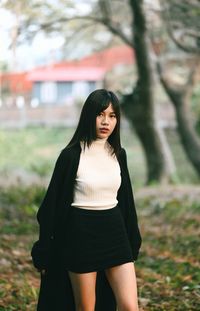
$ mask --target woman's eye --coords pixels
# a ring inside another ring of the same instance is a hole
[[[116,118],[116,115],[114,114],[107,116],[110,118]],[[101,112],[96,116],[101,117],[103,117],[105,115]]]

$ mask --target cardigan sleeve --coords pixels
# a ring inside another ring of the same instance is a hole
[[[61,186],[64,179],[64,173],[66,169],[66,157],[64,151],[62,150],[56,162],[51,179],[44,197],[42,202],[38,210],[37,214],[37,218],[39,225],[39,238],[33,245],[31,250],[31,254],[34,266],[38,269],[44,269],[48,268],[51,264],[53,256],[54,243],[52,243],[54,239],[53,234],[54,234],[55,212],[56,208],[58,204],[59,196],[61,196],[60,192],[62,188]]]
[[[38,210],[37,214],[37,218],[39,225],[39,239],[41,243],[47,244],[52,237],[53,233],[53,228],[54,224],[53,223],[57,201],[60,195],[60,191],[62,183],[64,180],[64,175],[66,163],[66,158],[64,155],[64,151],[62,150],[55,164],[52,176],[46,192],[42,202]]]
[[[127,162],[127,157],[126,152],[124,148],[122,148],[123,169],[124,173],[123,175],[124,183],[123,195],[127,197],[124,198],[125,205],[124,207],[125,219],[125,223],[127,230],[128,235],[132,249],[133,253],[134,261],[137,260],[142,241],[138,223],[138,219],[136,210],[134,196],[131,183],[128,167]]]

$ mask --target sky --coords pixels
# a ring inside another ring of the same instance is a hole
[[[6,59],[7,55],[8,45],[9,45],[8,32],[8,25],[12,25],[13,23],[13,19],[11,15],[9,12],[3,9],[0,9],[0,59],[1,61],[5,59]]]
[[[17,49],[17,64],[19,68],[24,69],[28,69],[32,67],[36,64],[40,64],[44,62],[46,57],[59,57],[58,52],[64,43],[64,39],[62,37],[50,38],[45,37],[43,34],[39,34],[33,41],[32,45],[26,44],[20,45]],[[1,62],[5,61],[10,63],[12,67],[12,51],[9,49],[11,28],[14,24],[14,20],[12,15],[8,11],[4,9],[0,9],[0,60]],[[57,55],[54,54],[57,53]]]
[[[11,13],[7,10],[3,8],[0,8],[0,62],[9,62],[10,68],[14,67],[18,70],[27,70],[32,68],[38,65],[41,65],[53,61],[59,61],[62,56],[62,47],[64,43],[64,39],[60,36],[49,38],[40,32],[33,40],[32,44],[22,44],[17,47],[16,56],[17,62],[18,63],[14,64],[12,51],[9,49],[11,32],[12,27],[14,24],[15,20]],[[74,0],[77,2],[77,6],[80,13],[84,13],[88,11],[89,5],[84,2],[86,1],[78,0]],[[85,49],[81,45],[76,51],[78,56],[78,49]],[[74,53],[74,54],[76,58],[76,53]]]

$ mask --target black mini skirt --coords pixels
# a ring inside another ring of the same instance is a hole
[[[91,210],[79,208],[71,206],[70,209],[70,213],[66,230],[66,236],[64,246],[64,264],[67,270],[78,273],[84,273],[104,270],[108,268],[129,262],[133,262],[133,256],[123,218],[118,204],[116,207],[104,210]]]

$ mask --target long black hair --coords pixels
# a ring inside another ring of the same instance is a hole
[[[111,91],[104,89],[97,89],[91,93],[87,98],[82,108],[78,125],[74,134],[72,138],[66,147],[70,147],[82,141],[84,145],[89,147],[93,141],[97,139],[96,132],[96,118],[99,114],[101,112],[108,108],[109,105],[111,104],[116,116],[117,122],[112,134],[108,137],[108,141],[113,148],[113,152],[117,157],[121,148],[120,135],[120,106],[119,101],[116,95]]]

